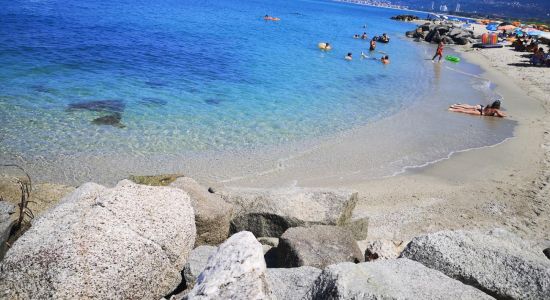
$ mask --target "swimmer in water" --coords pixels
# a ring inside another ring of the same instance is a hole
[[[361,39],[366,40],[368,37],[365,31],[361,36]]]
[[[381,58],[381,62],[384,64],[388,64],[390,63],[389,56],[387,55]]]
[[[374,51],[376,47],[376,42],[374,38],[370,41],[370,46],[369,51]]]
[[[351,61],[352,59],[352,53],[348,53],[345,57],[345,60]]]

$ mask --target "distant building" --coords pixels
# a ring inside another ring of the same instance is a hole
[[[455,12],[460,12],[460,3],[457,3],[456,5]]]
[[[448,9],[446,5],[440,5],[439,11],[440,10],[442,12],[448,12]]]

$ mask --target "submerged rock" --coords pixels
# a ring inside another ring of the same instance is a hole
[[[278,267],[288,267],[286,268],[305,266],[311,266],[322,269],[329,265],[342,262],[361,262],[365,259],[350,231],[343,228],[335,226],[319,225],[315,225],[310,227],[298,227],[288,229],[281,237],[277,248],[278,260]]]
[[[270,293],[266,278],[266,266],[263,257],[262,247],[251,232],[239,232],[230,237],[227,241],[220,245],[217,251],[208,261],[207,265],[204,270],[199,276],[196,284],[192,290],[187,296],[188,300],[199,299],[270,299]]]
[[[131,175],[128,179],[138,184],[142,184],[152,186],[168,186],[172,183],[177,179],[177,178],[185,176],[181,174],[165,174],[161,175]]]
[[[302,266],[304,267],[292,268],[271,268],[267,269],[267,281],[272,294],[271,295],[273,299],[288,300],[303,300],[307,293],[312,287],[315,281],[321,273],[320,269],[308,266]]]
[[[163,99],[156,98],[150,97],[145,97],[140,100],[139,99],[139,104],[151,107],[154,107],[163,106],[167,104],[167,101]]]
[[[349,222],[357,201],[357,193],[343,190],[328,190],[295,188],[293,189],[265,190],[261,189],[237,189],[227,190],[220,193],[225,200],[235,206],[235,216],[231,221],[231,231],[236,232],[245,230],[253,232],[258,237],[280,237],[288,228],[318,224],[343,226]]]
[[[98,125],[106,125],[113,126],[119,128],[125,128],[126,126],[120,122],[122,117],[120,113],[115,113],[113,114],[112,114],[96,118],[92,121],[93,124]]]
[[[504,299],[544,299],[550,295],[550,261],[539,252],[530,251],[530,245],[510,233],[496,231],[486,234],[464,231],[444,231],[436,233],[417,237],[412,240],[402,254],[402,256],[419,262],[428,267],[439,271],[466,284],[474,286],[497,298]]]
[[[70,111],[77,110],[85,110],[99,112],[103,112],[122,113],[124,110],[126,105],[124,101],[118,100],[95,100],[93,101],[86,101],[73,103],[69,104],[67,109]]]
[[[218,99],[212,98],[208,99],[206,99],[205,102],[206,104],[213,105],[217,105],[221,103],[222,101]]]
[[[194,216],[189,197],[180,190],[172,188],[143,186],[124,180],[111,189],[92,183],[85,184],[66,197],[56,206],[34,220],[30,229],[15,242],[0,265],[0,299],[80,299],[85,298],[158,299],[170,292],[181,280],[181,272],[194,243],[195,235]]]
[[[209,193],[207,189],[199,184],[191,178],[187,177],[179,177],[169,186],[178,188],[189,194],[193,208],[195,212],[195,222],[197,230],[197,236],[195,246],[204,245],[217,245],[225,241],[229,235],[230,222],[233,211],[233,206],[227,203],[218,195]]]
[[[386,260],[356,264],[350,263],[344,263],[328,266],[321,274],[315,282],[313,287],[305,298],[318,300],[333,299],[362,299],[366,300],[389,299],[439,299],[443,300],[450,299],[493,299],[493,298],[474,288],[446,276],[440,272],[428,268],[419,263],[406,259],[398,259],[394,260]]]

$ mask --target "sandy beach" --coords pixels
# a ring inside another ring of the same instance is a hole
[[[360,211],[370,217],[369,238],[390,238],[407,239],[418,234],[446,229],[483,229],[501,227],[528,238],[543,239],[549,244],[548,231],[550,227],[550,205],[548,201],[549,191],[547,185],[550,173],[549,166],[549,145],[548,110],[550,101],[548,69],[529,66],[528,59],[509,48],[474,50],[469,46],[456,48],[467,61],[480,65],[485,73],[481,75],[497,85],[497,92],[504,97],[505,107],[511,118],[519,122],[514,137],[499,145],[456,154],[449,159],[424,168],[413,170],[404,175],[350,186],[359,190],[363,196]]]
[[[360,203],[355,212],[356,216],[369,216],[369,239],[388,239],[407,240],[420,234],[434,232],[445,229],[479,229],[504,228],[526,238],[543,239],[550,243],[547,232],[550,228],[550,205],[547,200],[550,190],[546,187],[550,174],[549,163],[550,155],[547,117],[550,100],[549,93],[548,69],[531,67],[521,53],[515,52],[510,48],[475,50],[469,46],[453,46],[466,61],[479,65],[484,71],[482,77],[497,85],[496,92],[503,96],[503,105],[510,118],[518,123],[513,137],[497,145],[455,153],[447,159],[419,168],[408,169],[405,173],[392,177],[363,181],[350,176],[318,177],[314,174],[326,173],[327,169],[364,163],[359,149],[354,149],[355,142],[363,137],[361,133],[352,134],[335,144],[321,145],[316,150],[291,159],[281,168],[256,176],[217,183],[218,185],[267,187],[293,185],[287,178],[304,178],[296,184],[304,186],[347,188],[359,191]],[[480,26],[476,26],[477,33],[485,29]],[[441,113],[449,113],[442,106]],[[334,157],[327,162],[326,157]]]

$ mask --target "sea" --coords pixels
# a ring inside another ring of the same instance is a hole
[[[335,144],[365,130],[372,133],[357,140],[357,146],[369,148],[353,155],[369,157],[368,164],[354,164],[353,169],[340,166],[336,157],[345,154],[328,153],[314,159],[333,162],[336,170],[319,170],[314,176],[321,177],[338,172],[342,175],[360,172],[362,179],[390,176],[449,157],[452,153],[498,144],[513,136],[514,122],[509,120],[492,120],[447,112],[450,103],[486,104],[502,97],[495,92],[494,85],[481,76],[482,70],[466,61],[434,63],[430,61],[436,46],[416,42],[405,37],[404,33],[415,28],[415,24],[390,20],[391,16],[408,12],[319,0],[241,1],[219,0],[95,1],[53,0],[4,0],[0,13],[0,164],[20,164],[35,180],[77,185],[89,180],[110,185],[131,174],[180,173],[210,181],[229,182],[236,178],[260,176],[268,170],[276,170],[283,163],[291,169],[293,157],[306,155],[326,143]],[[386,44],[378,43],[376,51],[368,51],[368,41],[352,38],[365,32],[370,38],[385,33],[392,39]],[[319,42],[330,42],[332,51],[320,51]],[[389,55],[391,63],[385,66],[377,59]],[[265,14],[281,19],[277,21],[264,21]],[[343,60],[346,53],[352,53],[353,61]],[[446,54],[459,55],[446,48]]]

